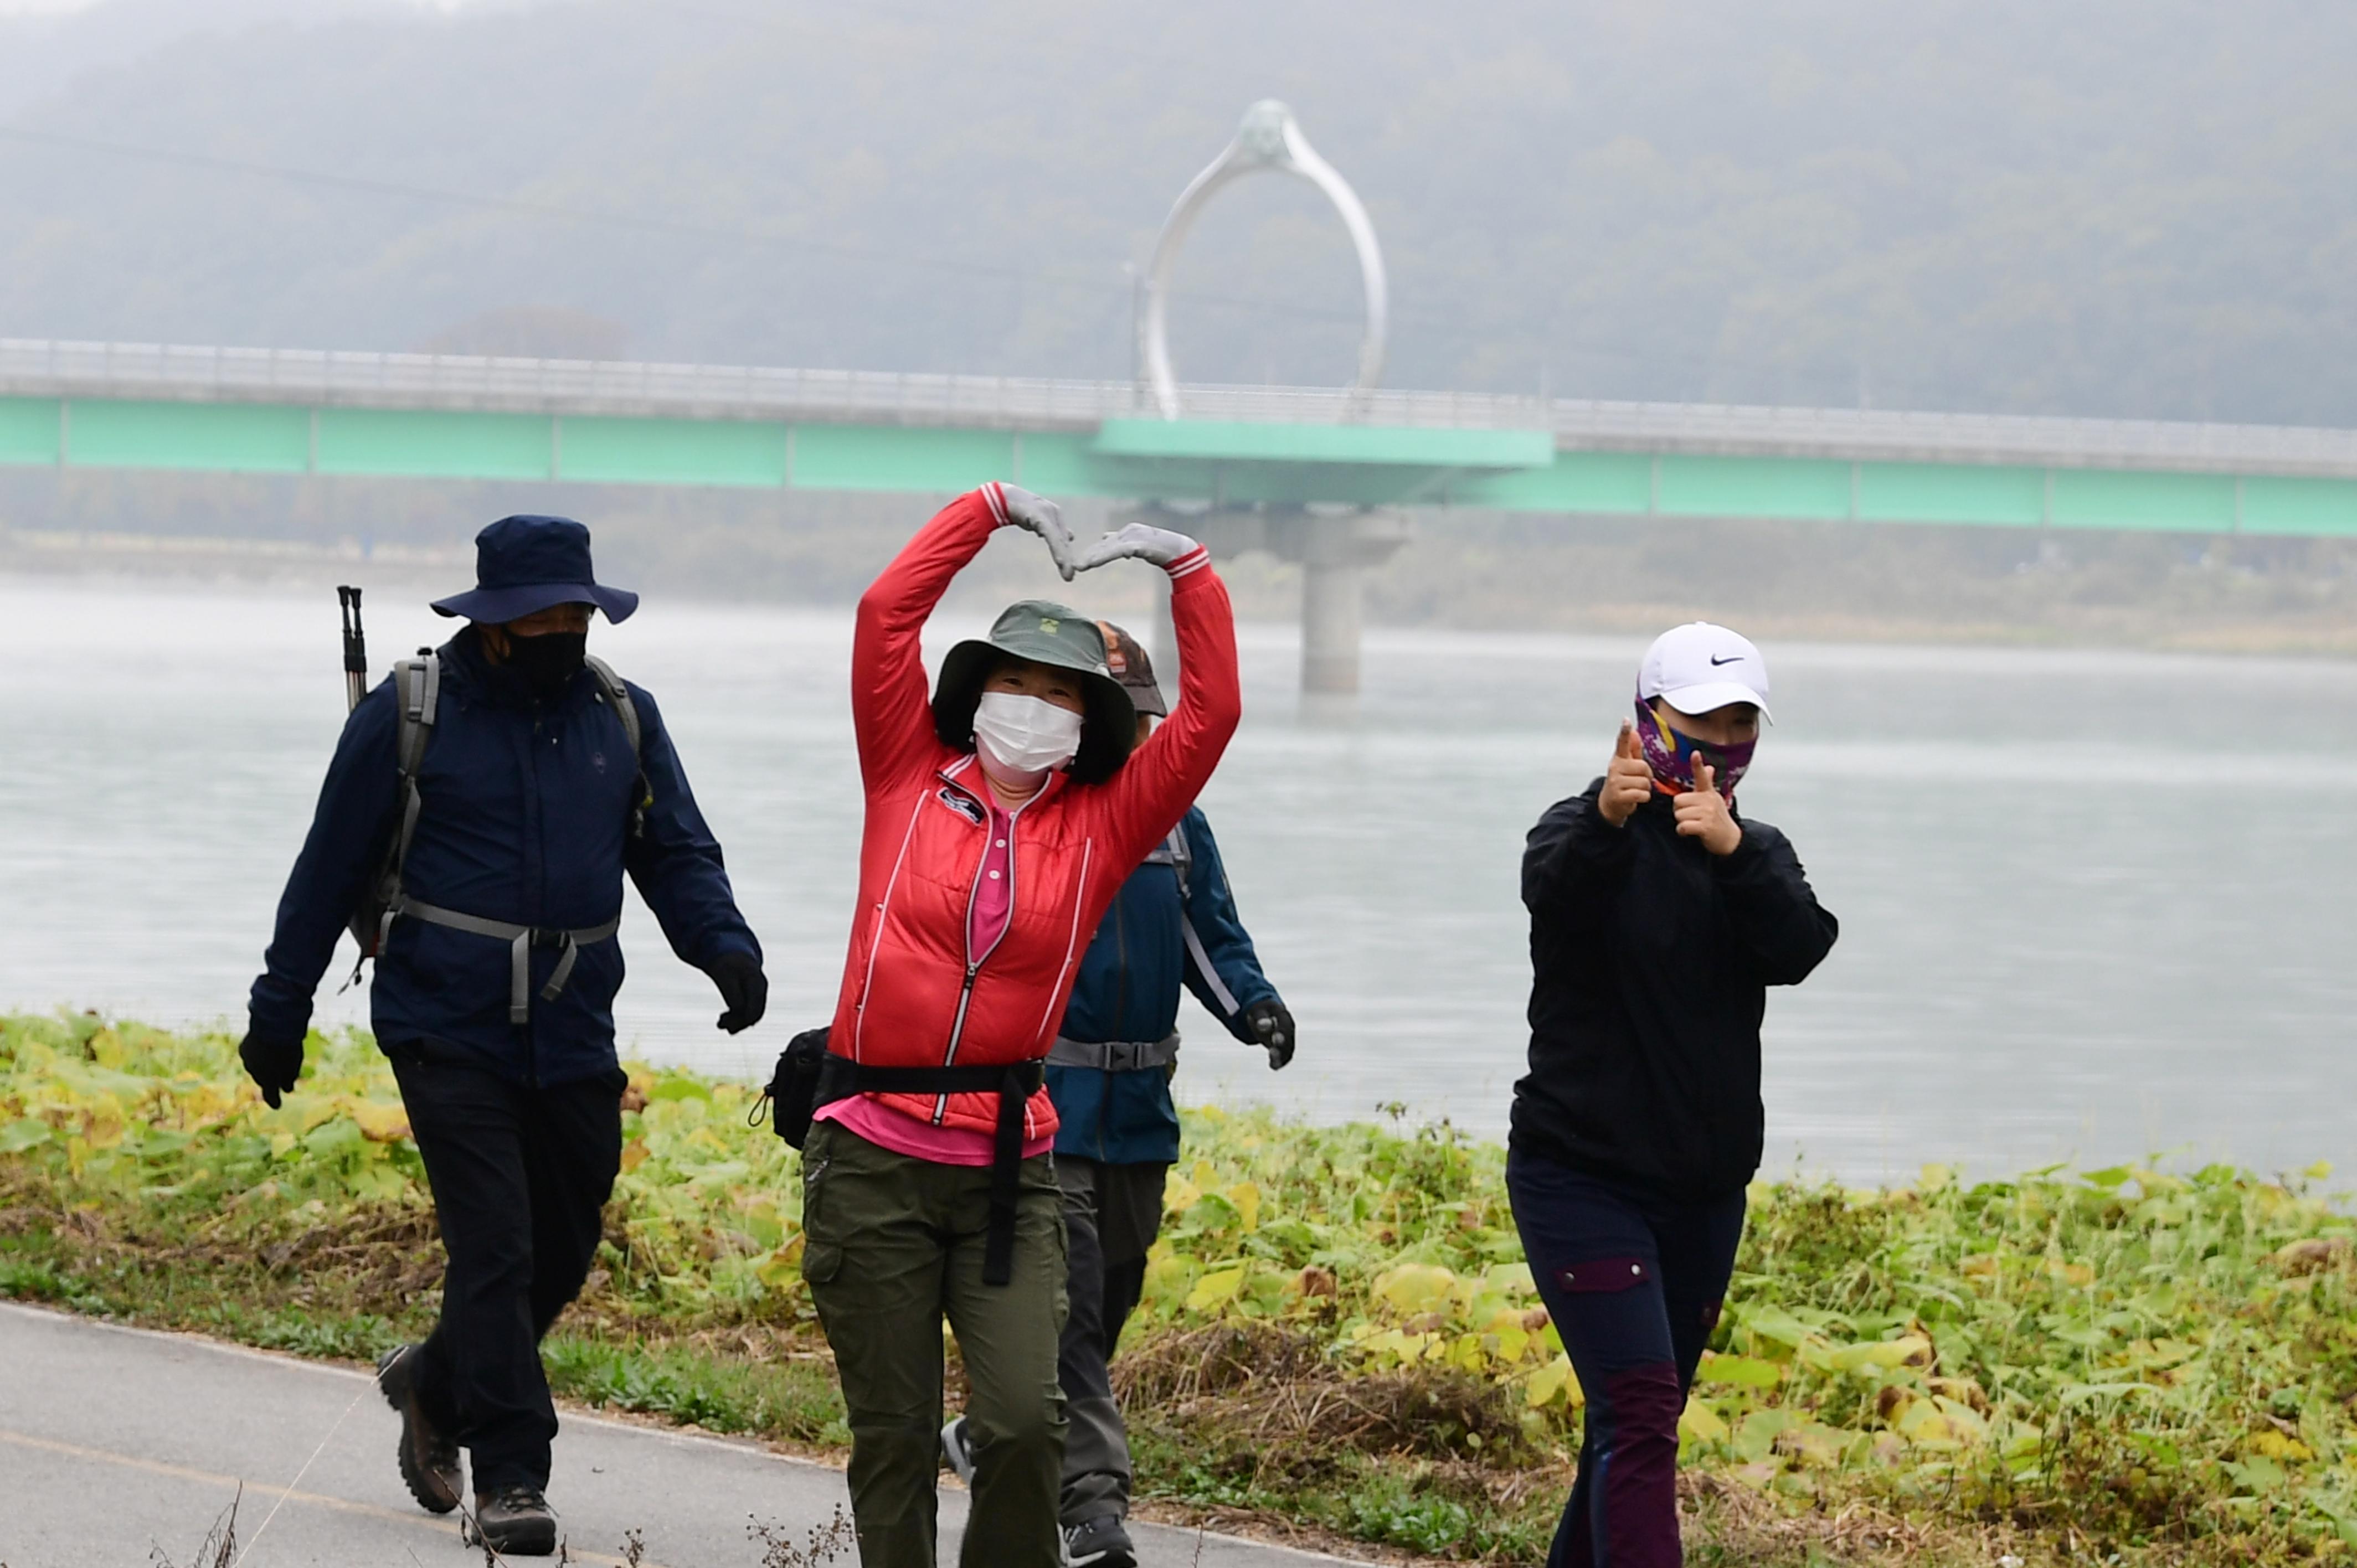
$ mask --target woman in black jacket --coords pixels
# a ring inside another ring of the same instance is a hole
[[[1746,1187],[1761,1157],[1760,1030],[1767,985],[1799,983],[1832,949],[1838,924],[1816,901],[1790,843],[1776,828],[1738,816],[1733,800],[1766,713],[1768,677],[1757,648],[1727,629],[1699,621],[1665,633],[1645,655],[1633,720],[1625,720],[1607,775],[1545,812],[1527,840],[1522,891],[1533,922],[1530,1072],[1515,1085],[1507,1176],[1513,1211],[1537,1284],[1587,1399],[1578,1476],[1549,1557],[1550,1568],[1674,1568],[1681,1560],[1674,1488],[1678,1420],[1704,1346],[1717,1322],[1742,1228]]]

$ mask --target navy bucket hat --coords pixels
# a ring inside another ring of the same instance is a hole
[[[509,622],[561,604],[592,604],[613,623],[626,619],[639,606],[636,593],[598,585],[592,568],[590,531],[574,520],[554,516],[513,515],[490,524],[478,534],[478,585],[474,590],[433,602],[431,607],[441,615],[495,624]]]

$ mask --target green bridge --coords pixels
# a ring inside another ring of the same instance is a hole
[[[1702,517],[2285,535],[2357,535],[2357,432],[2302,428],[1555,400],[1443,393],[1200,387],[1183,389],[1184,418],[1158,417],[1131,383],[692,366],[0,340],[0,465],[947,493],[997,477],[1053,496],[1092,496],[1184,509],[1221,549],[1267,547],[1305,564],[1305,683],[1317,690],[1356,686],[1359,571],[1399,545],[1410,509],[1460,507],[1588,517]]]

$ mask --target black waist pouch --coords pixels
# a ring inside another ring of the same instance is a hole
[[[766,1106],[776,1134],[797,1151],[803,1146],[817,1106],[821,1077],[828,1058],[829,1027],[820,1027],[794,1035],[779,1058],[772,1077],[753,1113],[756,1123]]]
[[[803,1148],[816,1108],[859,1092],[933,1094],[993,1093],[998,1094],[983,1279],[985,1285],[1006,1285],[1010,1280],[1025,1107],[1044,1084],[1043,1058],[998,1065],[926,1068],[881,1068],[855,1063],[827,1051],[829,1029],[821,1028],[792,1036],[752,1114],[757,1122],[763,1105],[770,1106],[774,1132],[797,1150]]]

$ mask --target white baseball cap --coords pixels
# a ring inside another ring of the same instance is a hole
[[[1672,628],[1654,640],[1640,666],[1639,696],[1647,702],[1658,698],[1681,713],[1696,716],[1735,703],[1751,703],[1768,718],[1770,682],[1763,658],[1754,644],[1727,628],[1698,620]]]

